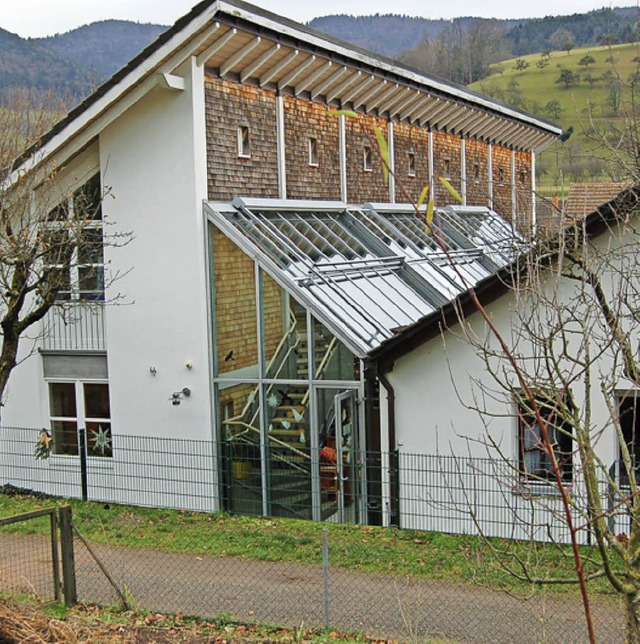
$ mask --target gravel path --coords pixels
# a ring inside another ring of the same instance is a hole
[[[502,593],[467,585],[352,572],[333,568],[329,577],[331,626],[406,641],[422,641],[438,636],[457,642],[537,643],[544,642],[585,642],[586,638],[581,604],[576,598],[541,594],[524,601]],[[267,562],[233,558],[169,553],[146,549],[136,549],[94,545],[95,552],[117,582],[140,606],[154,611],[214,616],[225,614],[234,619],[292,626],[324,624],[324,582],[322,567],[288,562]],[[0,534],[0,586],[37,589],[52,588],[47,563],[50,559],[50,543],[42,537],[18,537]],[[82,543],[77,540],[75,550],[79,599],[89,603],[112,604],[117,602],[117,596]],[[593,613],[600,642],[619,642],[624,640],[622,611],[614,605],[595,600]]]

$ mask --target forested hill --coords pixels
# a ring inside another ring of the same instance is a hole
[[[69,32],[31,41],[38,44],[79,65],[93,72],[98,79],[105,80],[123,66],[168,27],[152,24],[143,24],[118,20],[107,20],[86,25]]]
[[[511,53],[515,56],[523,55],[557,49],[553,46],[552,37],[559,30],[566,30],[572,37],[576,47],[633,42],[638,40],[638,21],[640,17],[640,10],[636,7],[628,8],[605,8],[582,14],[548,17],[523,21],[519,24],[511,27],[504,36],[509,43]]]
[[[394,56],[415,48],[425,41],[433,41],[454,29],[460,32],[467,32],[475,22],[497,22],[502,29],[503,42],[500,48],[508,57],[554,49],[551,37],[560,29],[570,32],[576,47],[610,43],[622,43],[638,40],[637,25],[640,18],[640,11],[635,7],[623,8],[604,8],[586,13],[561,16],[551,16],[540,19],[500,20],[491,21],[470,17],[463,17],[452,20],[435,20],[397,15],[378,15],[370,16],[332,15],[313,19],[309,24],[313,28],[384,55]]]
[[[0,28],[0,89],[26,87],[42,91],[53,90],[62,95],[78,99],[88,94],[92,88],[102,83],[155,39],[166,27],[161,25],[145,24],[124,21],[108,20],[84,26],[66,33],[38,39],[25,39]]]
[[[490,20],[468,17],[451,20],[434,20],[398,15],[351,16],[345,15],[316,18],[309,23],[311,27],[381,54],[399,58],[408,64],[465,85],[486,76],[489,64],[515,56],[554,49],[567,49],[559,44],[559,31],[568,47],[576,47],[639,40],[637,28],[639,13],[637,8],[622,9],[603,9],[583,14],[516,21]],[[40,90],[52,89],[79,98],[104,81],[156,38],[166,27],[153,24],[142,24],[118,20],[107,20],[80,27],[66,33],[38,39],[24,39],[0,28],[0,90],[10,87],[31,87]]]
[[[423,41],[436,38],[451,24],[451,20],[437,19],[437,20],[393,14],[385,15],[376,14],[371,16],[330,15],[313,19],[307,24],[313,28],[366,49],[392,57],[413,48]],[[477,19],[472,17],[456,18],[456,22],[466,27]],[[500,21],[505,28],[520,22],[521,21]]]
[[[23,39],[17,35],[0,28],[0,90],[10,87],[27,87],[45,91],[50,90],[58,91],[62,94],[82,95],[90,88],[91,81],[87,71],[34,42]]]

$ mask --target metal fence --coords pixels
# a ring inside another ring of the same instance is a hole
[[[7,590],[13,593],[33,595],[44,601],[59,601],[63,598],[70,605],[76,602],[75,579],[73,556],[73,540],[71,530],[71,512],[69,506],[59,508],[47,508],[0,519],[0,589]],[[19,533],[14,532],[14,528],[20,527]]]
[[[230,622],[278,624],[292,629],[303,626],[362,632],[380,638],[415,642],[433,639],[461,642],[579,642],[587,639],[582,608],[578,595],[539,592],[525,599],[468,583],[443,582],[412,575],[373,574],[344,569],[332,564],[333,552],[340,550],[343,557],[362,557],[364,544],[347,545],[339,530],[325,530],[320,534],[300,536],[287,535],[287,549],[303,548],[316,555],[317,564],[220,556],[203,552],[208,530],[217,529],[203,527],[197,544],[185,544],[183,536],[179,535],[182,552],[153,548],[135,548],[87,542],[79,537],[83,530],[82,520],[74,522],[75,544],[75,572],[78,599],[83,602],[110,605],[122,604],[123,599],[135,606],[157,612],[190,614]],[[621,607],[611,599],[592,597],[592,611],[599,641],[615,642],[624,640],[624,621]],[[43,554],[29,537],[13,537],[13,552],[24,569]],[[264,519],[264,538],[269,538],[270,520]],[[0,528],[0,545],[4,551],[7,537]]]
[[[568,542],[569,533],[562,516],[560,497],[551,485],[522,483],[516,464],[500,460],[391,452],[351,452],[338,462],[323,450],[296,449],[296,460],[272,456],[257,446],[235,443],[224,443],[218,451],[211,441],[115,435],[105,456],[92,456],[90,441],[82,429],[71,447],[62,446],[47,459],[34,458],[38,429],[3,428],[0,434],[0,483],[63,497],[146,506],[213,512],[223,510],[236,514],[312,519],[338,523],[371,524],[459,534],[479,534],[511,539]],[[573,522],[582,528],[579,534],[580,542],[588,546],[591,537],[588,526],[589,510],[578,472],[571,485]],[[616,533],[629,532],[629,515],[603,480],[602,495],[613,509],[610,518]]]

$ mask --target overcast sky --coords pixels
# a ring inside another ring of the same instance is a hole
[[[302,23],[318,16],[340,13],[363,15],[392,13],[431,18],[449,18],[463,16],[476,16],[506,18],[535,17],[583,12],[603,7],[603,0],[539,0],[527,3],[514,2],[510,0],[488,0],[481,4],[474,0],[450,0],[446,2],[419,0],[326,0],[319,2],[308,0],[256,0],[254,4]],[[0,27],[24,37],[36,37],[65,32],[87,23],[111,18],[170,25],[197,3],[197,0],[0,0]],[[630,6],[634,3],[621,1],[619,5]]]

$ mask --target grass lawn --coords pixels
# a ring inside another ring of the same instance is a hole
[[[601,131],[612,125],[621,127],[630,96],[628,92],[620,91],[615,79],[616,75],[626,83],[640,68],[636,59],[640,54],[640,42],[630,44],[574,49],[569,53],[562,51],[551,51],[546,67],[541,68],[536,65],[543,59],[539,53],[521,57],[528,65],[525,69],[516,69],[515,59],[504,61],[492,67],[493,75],[470,85],[473,89],[491,95],[560,125],[565,130],[573,126],[573,134],[566,143],[555,143],[538,157],[539,176],[538,184],[542,192],[561,194],[567,188],[556,184],[577,181],[609,181],[620,177],[610,175],[602,160],[609,158],[609,152],[595,144],[584,132],[594,128]],[[567,86],[557,82],[563,67],[577,74],[579,79]],[[595,61],[587,66],[578,63],[586,56],[591,56]],[[549,104],[558,101],[559,115],[548,109]],[[619,108],[617,113],[613,106],[618,91]]]
[[[477,537],[452,535],[387,528],[325,524],[285,519],[273,519],[144,508],[73,500],[45,499],[21,495],[0,495],[0,518],[43,508],[67,504],[72,506],[75,525],[89,541],[136,548],[155,548],[167,551],[242,557],[272,561],[284,560],[320,564],[322,560],[322,530],[328,530],[330,564],[350,570],[399,575],[414,575],[460,583],[474,583],[526,593],[532,587],[529,583],[517,580],[505,571],[505,565],[517,558],[537,577],[574,579],[569,548],[492,539],[487,543]],[[47,524],[43,521],[32,521],[1,527],[0,531],[22,534],[45,533]],[[577,592],[575,586],[560,584],[551,587],[553,592]],[[582,551],[597,560],[597,553],[586,548]],[[606,583],[600,581],[594,590],[607,590]],[[594,568],[587,562],[587,569]]]

